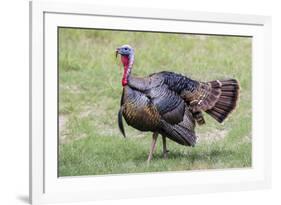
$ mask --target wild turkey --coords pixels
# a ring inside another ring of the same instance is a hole
[[[132,77],[131,72],[133,67],[135,54],[133,48],[128,45],[124,45],[116,49],[116,57],[120,54],[122,63],[124,67],[122,82],[123,90],[120,108],[118,115],[118,125],[124,137],[126,137],[121,116],[126,120],[127,124],[141,131],[149,131],[153,132],[152,142],[147,162],[151,160],[155,147],[158,134],[162,134],[163,146],[163,152],[165,159],[167,156],[166,137],[182,145],[189,146],[195,146],[197,138],[194,131],[196,123],[200,125],[205,123],[202,111],[207,113],[220,123],[224,121],[229,114],[236,106],[239,93],[239,86],[238,81],[234,79],[222,80],[218,80],[207,82],[198,82],[180,74],[165,71],[152,74],[144,78],[138,77]]]

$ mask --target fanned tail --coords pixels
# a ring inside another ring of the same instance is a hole
[[[239,84],[237,80],[233,79],[228,79],[230,80],[218,80],[209,82],[209,83],[214,91],[214,93],[218,93],[220,94],[213,97],[217,98],[214,104],[210,109],[206,110],[205,111],[211,116],[219,122],[223,122],[231,112],[235,109],[239,95]]]

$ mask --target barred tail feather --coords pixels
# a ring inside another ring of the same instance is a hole
[[[199,125],[201,125],[205,124],[205,119],[204,121],[203,113],[200,111],[199,111],[192,113],[192,115],[193,117]]]
[[[239,85],[237,80],[233,79],[228,79],[230,80],[221,80],[213,81],[209,82],[214,90],[220,90],[220,94],[217,101],[211,109],[206,110],[207,113],[219,122],[223,122],[230,113],[235,109],[239,95]]]

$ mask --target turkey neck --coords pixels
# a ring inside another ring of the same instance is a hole
[[[126,86],[128,83],[129,78],[130,76],[134,61],[134,56],[132,53],[131,55],[127,55],[121,56],[121,60],[123,64],[124,68],[123,76],[122,81],[122,86]]]

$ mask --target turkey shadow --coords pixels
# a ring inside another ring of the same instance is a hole
[[[231,150],[217,149],[213,149],[211,150],[205,150],[198,152],[199,151],[194,151],[184,152],[177,150],[169,150],[167,160],[177,160],[186,159],[191,161],[192,162],[198,161],[202,161],[206,160],[207,161],[219,159],[223,158],[227,158],[236,154],[237,153]],[[146,160],[148,156],[148,152],[143,152],[143,153],[133,158],[137,161],[142,161]],[[152,161],[155,160],[161,160],[166,159],[163,157],[163,153],[158,151],[158,152],[153,154],[153,158]]]

